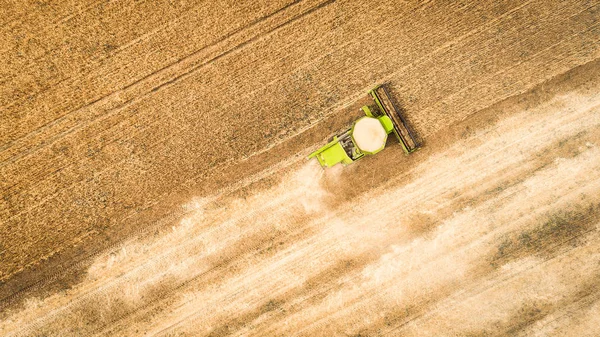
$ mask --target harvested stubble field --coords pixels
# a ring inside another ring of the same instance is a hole
[[[4,336],[243,336],[599,336],[600,327],[600,3],[593,1],[305,1],[27,1],[1,0],[0,9],[0,334]],[[305,156],[360,115],[357,103],[374,84],[386,82],[425,146],[409,157],[390,140],[386,150],[352,165],[324,170]]]

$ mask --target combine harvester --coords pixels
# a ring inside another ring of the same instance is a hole
[[[366,155],[376,154],[384,149],[388,134],[393,133],[400,143],[407,154],[416,150],[419,146],[412,132],[391,99],[385,87],[380,85],[368,92],[375,104],[361,107],[366,116],[355,121],[350,129],[338,135],[333,137],[332,141],[318,150],[310,154],[308,158],[316,157],[322,167],[330,167],[338,163],[350,164]]]

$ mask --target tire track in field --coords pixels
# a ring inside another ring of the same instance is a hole
[[[302,16],[309,14],[316,9],[314,8],[311,10],[307,11],[300,15],[295,17],[294,20],[298,19]],[[88,233],[83,233],[82,236],[85,237],[90,234]],[[51,255],[54,255],[56,252],[57,251],[53,252],[52,251]],[[280,27],[286,24],[282,24],[278,26]],[[134,210],[135,211],[130,211],[133,213],[137,212]],[[331,1],[328,2],[331,3]],[[146,208],[146,206],[143,207]],[[126,217],[125,219],[127,219]]]
[[[89,233],[83,233],[82,235],[83,237],[87,237],[88,234],[89,236]],[[305,12],[300,16],[303,16],[310,13]],[[132,214],[136,213],[136,211],[134,210],[129,212]],[[142,207],[144,208],[144,209],[149,207],[150,206],[146,205]],[[50,256],[55,254],[57,252],[55,251],[53,252],[52,252]],[[299,19],[299,17],[298,16],[293,19]],[[18,214],[14,216],[17,216],[21,213]],[[102,172],[102,171],[98,173],[96,174],[98,174]],[[127,218],[126,216],[125,221]],[[331,3],[331,2],[332,1],[328,2]],[[281,25],[279,26],[284,26],[282,25]],[[47,197],[46,200],[48,199]]]
[[[241,98],[248,99],[252,95],[259,91],[259,89],[257,89],[245,95]],[[364,34],[361,34],[357,39],[353,39],[348,43],[343,44],[343,45],[339,47],[342,48],[364,36]],[[303,65],[302,67],[307,67],[305,66],[311,65],[315,62],[323,58],[324,57],[319,57],[308,63]],[[274,79],[271,81],[266,84],[270,85],[275,83],[283,78],[283,76]],[[163,142],[173,136],[172,133],[171,135],[165,138],[161,139],[154,144],[157,144]],[[225,105],[219,108],[223,109],[226,109],[230,107],[230,105]],[[443,48],[439,48],[433,53],[436,53],[442,50],[443,50]],[[471,32],[476,31],[479,29],[474,29],[476,30],[471,30],[468,34],[473,33]],[[329,110],[336,110],[335,107],[330,107]],[[349,99],[344,99],[346,100],[342,100],[345,102],[349,101]],[[279,142],[276,142],[275,145],[279,144]],[[428,57],[432,57],[432,55],[428,55]],[[500,17],[503,17],[505,14],[504,14]],[[301,130],[300,132],[304,131],[305,130]],[[511,13],[506,13],[506,14],[510,14]],[[118,107],[121,108],[123,107]],[[133,137],[134,135],[131,136]],[[196,178],[191,178],[194,179]]]
[[[51,145],[52,141],[45,143],[44,146],[49,145]],[[111,143],[106,144],[103,147],[111,145],[114,142],[109,142]],[[302,16],[310,13],[304,12],[306,13],[299,15]],[[102,172],[103,172],[107,169],[106,168],[101,171]],[[295,19],[297,19],[300,17],[296,16]],[[31,149],[33,150],[27,151],[30,152],[36,149]],[[47,200],[49,199],[48,197],[43,200]],[[311,10],[313,11],[316,9],[314,8]],[[60,135],[60,137],[64,136],[64,134],[62,135]],[[14,215],[17,216],[21,213]],[[52,198],[50,197],[55,196],[53,195],[49,197]],[[309,12],[311,11],[310,9]],[[281,24],[280,26],[282,26]],[[73,184],[75,184],[74,182]],[[42,202],[43,204],[43,201]]]
[[[283,13],[303,1],[295,0],[273,12],[258,18],[252,21],[248,24],[235,29],[209,44],[204,46],[190,54],[182,57],[176,62],[167,65],[127,85],[108,94],[95,99],[70,111],[63,115],[41,126],[27,134],[17,139],[8,142],[0,147],[0,151],[4,151],[12,146],[14,143],[41,132],[63,121],[71,115],[112,97],[114,98],[118,94],[136,87],[145,82],[150,81],[155,78],[157,74],[164,72],[186,62],[195,61],[194,58],[206,51],[222,43],[246,30],[259,24],[281,13]],[[9,164],[15,161],[24,155],[10,158],[4,160],[0,163],[0,167],[6,165],[6,160],[10,159]],[[53,138],[51,140],[38,148],[42,148],[53,143]],[[69,133],[67,132],[54,137],[57,139]],[[163,28],[169,26],[168,22],[161,27]],[[127,104],[128,102],[122,103]]]
[[[131,103],[131,101],[126,101],[124,104],[116,108],[121,108]],[[273,80],[268,83],[268,84],[272,84],[276,82],[276,80]],[[318,60],[323,58],[323,56],[320,56],[316,59],[312,59],[314,60]],[[46,145],[51,145],[52,143],[52,139],[50,142],[46,142],[49,143]],[[358,35],[361,37],[365,35],[363,34]],[[252,90],[252,93],[256,92],[256,90]],[[313,62],[309,62],[309,64],[315,63]],[[408,14],[409,12],[410,11],[405,12]],[[357,40],[355,39],[351,40],[353,41]],[[347,45],[349,43],[347,43],[343,45]],[[281,79],[281,77],[278,77],[278,79]]]
[[[106,251],[111,252],[118,251],[118,247],[131,244],[139,239],[139,237],[145,237],[163,227],[197,210],[195,207],[190,208],[185,205],[181,207],[155,222],[146,228],[142,228],[135,231],[129,236],[123,240],[112,244],[102,251],[98,251],[83,258],[61,270],[41,279],[18,291],[0,299],[0,308],[6,308],[12,304],[14,304],[23,293],[38,290],[61,278],[62,274],[72,273],[81,267],[89,265],[90,261],[102,254]],[[247,187],[257,181],[263,180],[277,172],[285,171],[294,166],[297,166],[298,162],[304,161],[309,152],[304,151],[293,156],[291,161],[287,160],[268,167],[257,173],[253,174],[225,187],[219,188],[215,197],[210,200],[211,203],[216,202],[217,198],[222,198],[237,191]]]
[[[160,31],[160,30],[170,26],[171,21],[175,21],[183,15],[190,12],[189,9],[188,9],[172,20],[162,25],[156,30],[154,32]],[[3,150],[7,147],[8,147],[13,143],[25,137],[29,137],[26,135],[17,139],[13,140],[5,145],[3,145],[0,149]],[[119,49],[114,51],[109,55],[114,56],[131,46],[134,44],[129,44],[131,45],[127,45],[125,49]],[[208,45],[203,46],[202,49],[210,48],[212,45],[220,43],[220,40],[217,40],[217,41]],[[167,64],[167,65],[157,70],[158,71],[173,65],[174,64]],[[53,121],[48,121],[50,122],[44,124],[48,126],[52,126]],[[242,30],[246,28],[243,24],[242,27],[236,30]],[[301,2],[298,0],[294,0],[292,4]],[[77,109],[81,108],[81,105],[74,110],[75,112]],[[147,34],[143,36],[141,38],[149,36]],[[182,58],[189,56],[190,55],[184,55]],[[42,124],[41,128],[44,128],[44,125],[43,126]],[[31,131],[35,133],[36,130]],[[282,9],[285,10],[285,8]],[[269,16],[269,14],[266,15]],[[272,12],[271,15],[273,14]],[[135,39],[138,40],[140,39]]]
[[[540,150],[538,148],[535,144],[544,144],[544,136],[539,134],[546,128],[553,131],[548,133],[555,135],[559,140],[563,137],[567,136],[578,131],[580,126],[584,125],[589,128],[594,128],[593,124],[586,122],[586,120],[578,120],[578,123],[568,123],[566,122],[562,123],[555,118],[551,118],[552,116],[547,118],[553,123],[547,124],[549,123],[544,124],[540,123],[540,119],[538,117],[537,122],[539,123],[538,127],[539,131],[530,137],[535,136],[538,140],[531,145],[525,144],[523,145],[529,145],[523,147],[523,151],[526,151],[528,153],[535,153]],[[437,171],[441,171],[443,174],[447,174],[444,170],[445,165],[436,165],[440,157],[446,157],[438,155],[439,156],[432,156],[432,159],[430,159],[430,163],[424,164],[423,163],[425,171],[427,167],[432,168],[436,168]],[[575,119],[582,116],[588,116],[585,118],[591,118],[587,112],[578,110],[576,115],[563,115],[562,118],[570,119]],[[490,157],[481,156],[483,157],[477,157],[477,154],[472,152],[478,152],[471,148],[472,153],[468,155],[476,159],[480,162],[478,163],[485,162],[483,163],[494,162],[488,158]],[[439,195],[439,192],[445,192],[443,188],[439,188],[437,193],[432,190],[428,185],[423,185],[422,187],[424,191],[428,191],[431,196]],[[380,219],[385,219],[385,212],[381,213],[372,213],[367,216],[367,219],[379,218]],[[497,151],[502,152],[505,148],[510,146],[511,144],[501,143],[494,146],[500,146]],[[321,239],[320,238],[321,242],[327,242],[332,243],[328,239],[327,235],[331,235],[336,232],[328,231],[326,236]],[[314,250],[309,243],[304,249],[305,254],[310,254],[309,252]],[[473,166],[485,166],[485,164],[477,164],[478,162],[472,162],[466,159],[464,163],[468,163]],[[487,155],[490,151],[484,146],[479,146],[480,150]],[[425,181],[431,181],[436,180],[424,175],[421,179]],[[529,125],[523,123],[519,123],[523,129],[529,129]],[[547,109],[546,105],[538,108],[543,111],[547,111],[552,109]],[[507,135],[508,139],[515,141],[519,138]],[[562,131],[558,132],[556,129],[557,125],[562,125]],[[462,184],[462,180],[457,177],[457,182],[460,181],[461,188],[466,187]],[[514,161],[523,160],[527,156],[522,158],[517,158],[513,159]],[[261,275],[254,275],[252,272],[251,274],[253,278],[257,278]],[[233,295],[232,295],[234,299],[238,296],[234,290]],[[487,173],[481,173],[484,175],[494,174],[492,171]],[[190,318],[194,319],[195,315],[194,312],[192,312]],[[475,138],[482,137],[486,135],[474,135]],[[412,189],[412,186],[406,186],[402,188],[408,189]],[[356,202],[360,204],[362,200],[354,200],[353,203]],[[361,199],[370,199],[371,196],[366,196]],[[467,171],[461,174],[465,175],[471,174]],[[194,302],[186,305],[194,307]],[[415,185],[421,186],[421,183],[412,183]],[[235,282],[235,279],[228,281],[227,279],[226,282]],[[501,169],[500,167],[495,167],[495,171]],[[507,162],[501,165],[507,165],[511,164]],[[523,114],[529,115],[532,113],[527,112]],[[187,324],[188,321],[183,321],[181,322]],[[454,156],[446,156],[448,159]],[[594,179],[592,175],[588,179]],[[380,193],[374,191],[374,195]],[[588,188],[593,188],[593,186],[589,185]],[[259,265],[255,265],[254,268],[261,266]],[[290,265],[297,265],[299,264],[293,263]],[[243,330],[240,330],[240,334],[244,332]],[[376,198],[373,202],[378,202]],[[429,202],[424,202],[425,206]],[[272,266],[268,268],[273,268],[277,266]],[[183,311],[186,307],[181,307]],[[292,252],[297,252],[297,250],[293,250]],[[267,261],[267,267],[270,262]],[[349,215],[351,219],[353,215]],[[230,289],[226,287],[222,289]],[[409,204],[404,206],[409,207]],[[333,247],[337,246],[334,243]],[[261,269],[254,269],[257,270],[263,270]],[[451,179],[446,181],[452,181]],[[290,262],[294,262],[291,259]],[[156,331],[162,331],[161,329]],[[510,191],[505,192],[509,193]],[[567,188],[566,186],[563,188]],[[443,196],[444,194],[440,194]],[[360,211],[358,211],[360,215]]]
[[[269,31],[266,34],[270,33],[275,30],[284,26],[288,23],[292,21],[297,20],[304,16],[309,14],[316,10],[325,6],[333,2],[335,0],[330,0],[317,6],[318,8],[314,7],[306,11],[301,14],[296,16],[291,20],[278,25],[276,28]],[[37,148],[30,149],[26,155],[38,149],[51,145],[54,140],[64,137],[66,135],[77,130],[71,130],[64,134],[59,135],[56,139],[51,140],[48,142],[41,145]],[[113,141],[106,143],[100,150],[105,147],[111,145],[118,140],[113,140]],[[55,194],[47,197],[42,200],[39,204],[43,204],[45,200],[51,199]],[[108,166],[95,174],[100,174],[110,168],[112,166]],[[94,120],[85,125],[78,125],[78,129],[86,126],[94,122]],[[232,36],[244,30],[240,28],[240,30],[233,33],[232,32]],[[265,20],[261,19],[252,24],[257,24]],[[75,182],[66,187],[68,188],[79,182]],[[10,217],[18,216],[23,213],[17,213]],[[260,34],[259,36],[255,36],[252,40],[256,40],[256,39],[260,38]],[[7,190],[10,190],[15,185],[7,187]],[[116,163],[112,165],[120,164],[124,159]],[[208,63],[203,61],[202,65],[206,65]],[[20,159],[12,157],[13,161]],[[119,106],[117,109],[123,108],[123,106]],[[69,166],[75,165],[72,162]],[[106,118],[107,116],[105,115],[101,118]],[[268,17],[277,14],[274,13]],[[6,165],[10,163],[2,163]],[[102,134],[98,135],[102,137]],[[0,165],[1,168],[4,165]],[[222,56],[217,56],[218,58]],[[131,100],[127,102],[131,102]],[[63,167],[61,170],[65,168]],[[180,61],[183,62],[184,60]],[[131,138],[126,139],[132,139]]]
[[[163,142],[173,136],[173,134],[170,134],[170,135],[156,142],[155,144],[159,144],[159,143]],[[52,195],[48,197],[45,199],[48,200],[55,196],[53,195]],[[106,169],[110,169],[110,166],[100,171],[102,172],[106,170]],[[190,179],[193,180],[197,179],[197,177],[194,177]],[[13,216],[17,216],[21,214],[22,213],[19,213],[15,215]],[[37,205],[40,206],[43,202],[43,201]],[[111,142],[107,144],[105,145],[109,145],[113,143]],[[477,84],[474,84],[470,87],[473,87]],[[306,130],[301,130],[298,132],[302,132]],[[494,76],[490,76],[490,78],[495,76],[497,75],[492,75]],[[279,143],[275,143],[276,146]],[[121,163],[119,162],[114,165]],[[498,72],[501,73],[502,71]],[[331,109],[334,110],[335,112],[335,109]],[[152,148],[152,146],[149,147]]]

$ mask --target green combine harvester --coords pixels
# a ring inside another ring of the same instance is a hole
[[[330,167],[339,163],[350,164],[366,155],[376,154],[385,148],[388,134],[393,133],[400,143],[407,154],[416,150],[419,146],[406,122],[391,100],[385,87],[381,85],[369,91],[369,95],[373,98],[374,104],[361,107],[366,116],[355,121],[350,129],[334,137],[329,143],[318,150],[310,154],[308,158],[316,157],[322,167]]]

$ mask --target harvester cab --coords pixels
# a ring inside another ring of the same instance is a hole
[[[309,159],[315,157],[323,167],[330,167],[339,163],[350,164],[366,155],[372,155],[384,150],[388,134],[393,134],[398,140],[407,154],[416,150],[419,146],[406,122],[400,113],[400,110],[396,108],[384,86],[380,85],[368,92],[375,104],[361,107],[365,115],[354,122],[351,128],[342,133],[337,135],[326,145],[309,155]]]

